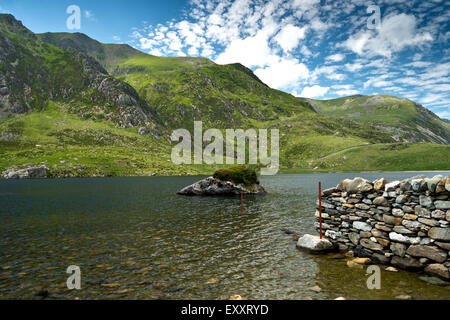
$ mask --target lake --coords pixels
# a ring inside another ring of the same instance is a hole
[[[261,182],[268,192],[266,197],[244,197],[245,212],[241,216],[240,197],[232,198],[217,197],[211,198],[177,196],[175,192],[203,177],[139,177],[39,180],[0,180],[0,299],[38,299],[37,293],[47,289],[50,299],[227,299],[232,295],[238,294],[247,299],[333,299],[340,296],[350,299],[392,299],[399,295],[409,295],[416,299],[450,299],[450,288],[430,284],[420,279],[424,274],[404,272],[393,273],[382,270],[381,290],[367,290],[365,270],[347,268],[345,259],[335,255],[313,255],[297,250],[291,237],[280,231],[285,227],[303,234],[316,234],[314,212],[319,180],[325,188],[334,186],[343,179],[360,176],[370,180],[382,177],[392,180],[405,178],[420,174],[411,172],[391,173],[296,174],[260,177]],[[81,268],[81,290],[68,290],[66,268],[74,264]],[[320,293],[309,289],[317,285],[323,289]],[[439,172],[419,173],[434,177]]]

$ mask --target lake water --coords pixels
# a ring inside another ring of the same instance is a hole
[[[372,180],[383,176],[389,179],[402,179],[419,173],[344,173],[340,174],[308,174],[261,177],[261,182],[270,194],[263,197],[245,197],[245,214],[240,211],[240,198],[210,198],[177,196],[175,192],[203,177],[146,177],[0,181],[0,299],[38,299],[37,293],[46,289],[51,299],[226,299],[235,294],[251,299],[332,299],[341,296],[351,299],[392,299],[399,295],[409,295],[416,299],[450,299],[450,287],[431,285],[421,280],[422,274],[404,272],[392,273],[382,270],[381,290],[368,290],[366,286],[367,277],[364,270],[347,268],[346,260],[335,256],[312,255],[297,250],[291,237],[280,231],[285,227],[303,234],[314,234],[314,212],[318,181],[322,181],[324,188],[335,186],[341,179],[359,176]],[[81,268],[82,290],[68,290],[66,286],[66,268],[74,264]],[[318,284],[323,290],[318,293],[308,289]],[[439,173],[424,173],[430,177]]]

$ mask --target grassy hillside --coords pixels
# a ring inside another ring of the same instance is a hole
[[[50,102],[48,108],[41,112],[33,112],[20,117],[0,120],[0,172],[10,166],[31,163],[35,164],[46,163],[53,176],[89,176],[96,175],[101,176],[199,173],[198,169],[188,170],[174,166],[170,160],[170,149],[168,143],[151,135],[141,136],[135,128],[121,129],[106,121],[82,120],[75,115],[66,112],[63,107],[56,103]]]
[[[227,165],[192,165],[176,166],[170,161],[171,147],[166,140],[149,135],[143,136],[138,134],[136,128],[119,129],[108,121],[81,120],[78,116],[68,113],[59,104],[51,102],[48,108],[41,112],[36,111],[20,117],[0,120],[0,172],[13,165],[45,163],[50,169],[50,175],[58,177],[113,176],[144,175],[156,174],[161,175],[209,174]],[[449,170],[450,147],[436,144],[410,144],[406,147],[402,144],[369,144],[368,140],[353,136],[338,137],[324,132],[311,131],[305,135],[286,134],[281,128],[281,172],[309,172],[391,170]],[[259,123],[263,127],[270,124]]]
[[[445,145],[425,143],[405,144],[407,143],[396,143],[392,144],[378,144],[352,147],[328,155],[323,158],[313,161],[313,165],[320,169],[319,171],[372,171],[376,170],[385,171],[413,171],[436,170],[450,170],[450,147]]]
[[[154,107],[166,126],[170,128],[182,127],[191,128],[194,120],[204,120],[205,126],[224,128],[246,126],[249,119],[264,121],[292,116],[301,113],[315,113],[306,104],[283,92],[271,89],[264,84],[246,68],[239,64],[225,65],[217,65],[207,59],[197,58],[161,58],[141,54],[119,65],[116,72],[119,78],[134,87],[150,106]]]
[[[372,124],[389,133],[396,141],[415,142],[428,142],[446,144],[450,144],[450,125],[448,121],[444,121],[428,110],[421,105],[407,99],[387,95],[365,96],[358,95],[329,100],[323,100],[301,99],[307,102],[318,112],[325,115],[340,118],[351,119],[358,122]]]

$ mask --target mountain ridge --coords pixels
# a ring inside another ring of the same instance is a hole
[[[364,117],[352,117],[353,109],[341,114],[333,114],[328,105],[311,100],[299,99],[287,93],[269,88],[251,70],[240,64],[218,65],[206,58],[180,57],[158,57],[145,54],[128,46],[111,44],[106,45],[79,33],[47,33],[36,35],[27,29],[11,15],[0,15],[0,170],[15,165],[46,163],[51,171],[51,176],[134,175],[161,174],[204,174],[223,166],[217,165],[177,166],[170,162],[171,147],[170,135],[174,129],[183,128],[192,132],[194,121],[203,121],[204,129],[250,128],[279,129],[281,171],[294,172],[399,169],[408,170],[449,168],[447,159],[450,155],[446,133],[440,135],[441,130],[447,130],[431,112],[414,107],[413,113],[431,133],[419,135],[415,141],[406,143],[408,130],[414,132],[402,118],[403,114],[392,113],[395,119],[387,122],[394,130],[386,130],[380,123],[384,118],[365,121]],[[427,143],[439,141],[432,134],[444,137],[440,145]],[[398,108],[412,108],[413,102],[405,103]],[[392,161],[394,154],[402,161]],[[431,159],[429,163],[423,162],[423,158]],[[361,99],[357,97],[343,99]]]
[[[385,119],[381,119],[369,121],[362,121],[381,128],[381,129],[391,133],[392,138],[396,141],[401,142],[428,142],[446,144],[450,144],[450,128],[447,121],[440,118],[432,112],[416,102],[404,98],[392,97],[395,99],[400,99],[414,105],[417,109],[416,114],[406,121],[399,120],[390,126],[391,122]],[[136,74],[144,72],[155,72],[152,68],[146,69],[145,63],[130,65],[129,61],[134,58],[142,60],[159,59],[177,59],[181,60],[184,58],[169,58],[150,56],[135,49],[131,49],[133,54],[125,55],[120,58],[113,59],[116,64],[112,63],[111,60],[104,61],[102,65],[109,70],[112,74],[129,83],[134,87],[140,86],[141,95],[147,96],[148,87],[144,88],[135,82],[131,78],[130,74]],[[361,117],[358,110],[344,114],[336,114],[318,106],[323,105],[331,101],[347,100],[352,99],[374,99],[386,97],[386,95],[374,95],[370,96],[358,95],[354,95],[328,100],[317,100],[305,98],[299,98],[299,100],[304,102],[316,112],[327,116],[352,118],[355,122],[361,122]],[[82,40],[91,46],[104,47],[105,45],[82,34],[58,33],[59,34],[46,33],[38,35],[44,39],[51,39],[51,43],[57,46],[76,49],[80,47],[79,42]],[[262,84],[268,88],[252,71],[241,64],[235,63],[236,64],[224,65],[222,67],[232,67],[243,72],[256,81]],[[204,58],[193,58],[187,57],[186,60],[197,61],[203,61],[202,63],[198,62],[199,65],[209,66],[211,68],[215,66],[213,62]],[[96,54],[93,54],[91,50],[84,49],[83,52],[95,58]],[[62,34],[65,40],[74,38],[78,41],[68,42],[60,39]],[[165,125],[168,126],[174,125],[166,121]],[[150,89],[153,94],[158,93],[154,90]],[[188,72],[191,70],[187,69],[182,71]],[[113,47],[122,45],[109,45]],[[161,91],[160,87],[156,91]],[[193,105],[197,105],[194,100]],[[155,70],[159,72],[162,70]]]

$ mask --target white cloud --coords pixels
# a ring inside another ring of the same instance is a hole
[[[160,49],[154,48],[156,49],[151,49],[153,50],[149,51],[149,54],[156,56],[162,56],[163,54],[163,53]]]
[[[89,20],[93,21],[97,21],[97,20],[94,13],[90,10],[85,10],[84,13],[84,17]]]
[[[433,63],[429,62],[419,61],[415,61],[413,62],[405,65],[405,66],[417,68],[422,68],[430,66]]]
[[[152,48],[152,47],[155,42],[155,41],[150,39],[144,38],[140,38],[142,39],[139,39],[141,49],[145,50],[148,49]]]
[[[438,92],[446,92],[446,93],[450,92],[450,83],[434,83],[430,85],[425,85],[424,88],[426,88],[428,90]]]
[[[447,97],[447,95],[443,94],[439,94],[429,93],[419,100],[422,104],[435,103],[436,103],[443,99]]]
[[[300,28],[291,24],[288,24],[276,35],[275,40],[278,44],[285,52],[289,52],[294,49],[299,45],[300,40],[305,38],[305,34],[307,29],[306,27]]]
[[[397,73],[393,72],[390,73],[386,73],[378,76],[373,76],[368,78],[368,79],[363,85],[364,89],[368,88],[369,87],[377,87],[375,88],[384,87],[388,87],[393,85],[393,80],[389,80],[389,78],[397,79],[396,78]]]
[[[333,74],[326,74],[325,77],[331,80],[340,81],[344,80],[345,78],[346,80],[346,76],[343,74],[335,73],[331,73]]]
[[[236,63],[238,62],[243,64],[248,67],[259,67],[270,64],[278,60],[278,57],[272,53],[268,43],[267,38],[264,33],[260,32],[255,36],[242,39],[237,39],[231,42],[229,46],[216,58],[216,63],[221,64]]]
[[[279,89],[287,87],[291,87],[297,85],[299,81],[308,79],[309,75],[309,71],[307,67],[296,59],[280,59],[275,62],[270,64],[270,66],[264,68],[260,68],[255,71],[255,74],[265,83],[271,87]]]
[[[311,9],[320,4],[320,0],[294,0],[292,4],[293,9],[296,10],[306,11]]]
[[[340,96],[349,96],[358,94],[360,92],[357,90],[338,90],[334,92],[336,94]]]
[[[167,42],[169,42],[168,46],[170,50],[177,51],[177,52],[181,50],[183,47],[183,45],[180,38],[179,38],[177,33],[173,31],[171,31],[167,33],[166,36],[169,41]]]
[[[138,39],[143,38],[143,36],[139,31],[135,30],[131,33],[130,37],[133,39]]]
[[[319,18],[315,17],[311,22],[311,28],[316,31],[323,32],[330,28],[331,26],[327,24],[322,22]]]
[[[335,72],[341,67],[338,65],[327,65],[316,68],[313,72],[312,71],[311,78],[313,81],[317,81],[320,76],[323,76],[328,79],[333,80],[341,81],[345,79],[346,77],[344,74]]]
[[[315,98],[322,97],[328,92],[330,88],[328,87],[322,87],[318,85],[314,85],[314,86],[304,88],[300,95],[303,97],[310,98]]]
[[[353,64],[345,64],[345,67],[348,71],[353,72],[361,70],[363,67],[364,66],[360,63],[355,63]]]
[[[385,87],[392,86],[392,82],[383,80],[379,80],[381,81],[376,81],[372,83],[372,86],[375,87]]]
[[[421,45],[433,40],[432,35],[428,32],[422,32],[416,28],[417,24],[415,16],[402,13],[397,15],[393,14],[389,15],[383,19],[381,26],[376,35],[370,31],[363,31],[350,37],[344,42],[343,46],[352,51],[360,55],[374,56],[379,55],[387,57],[391,57],[393,53],[399,52],[408,47]]]
[[[450,119],[450,111],[448,110],[443,110],[445,111],[436,112],[436,113],[440,118],[445,119]]]
[[[355,85],[349,84],[340,84],[338,85],[333,85],[331,88],[334,90],[350,90],[355,87],[353,86]]]
[[[448,63],[436,64],[434,65],[425,70],[425,71],[421,76],[422,79],[442,79],[449,76],[450,74],[450,62],[446,62]],[[447,77],[446,81],[450,81]]]
[[[336,62],[334,63],[339,62],[344,61],[345,57],[343,54],[339,53],[335,54],[329,56],[325,58],[327,61]]]
[[[345,47],[358,54],[361,55],[363,54],[363,51],[370,38],[370,34],[367,32],[363,32],[355,36],[351,36],[344,44]]]
[[[312,53],[306,45],[303,45],[300,49],[300,53],[305,56],[309,56],[313,54]]]

